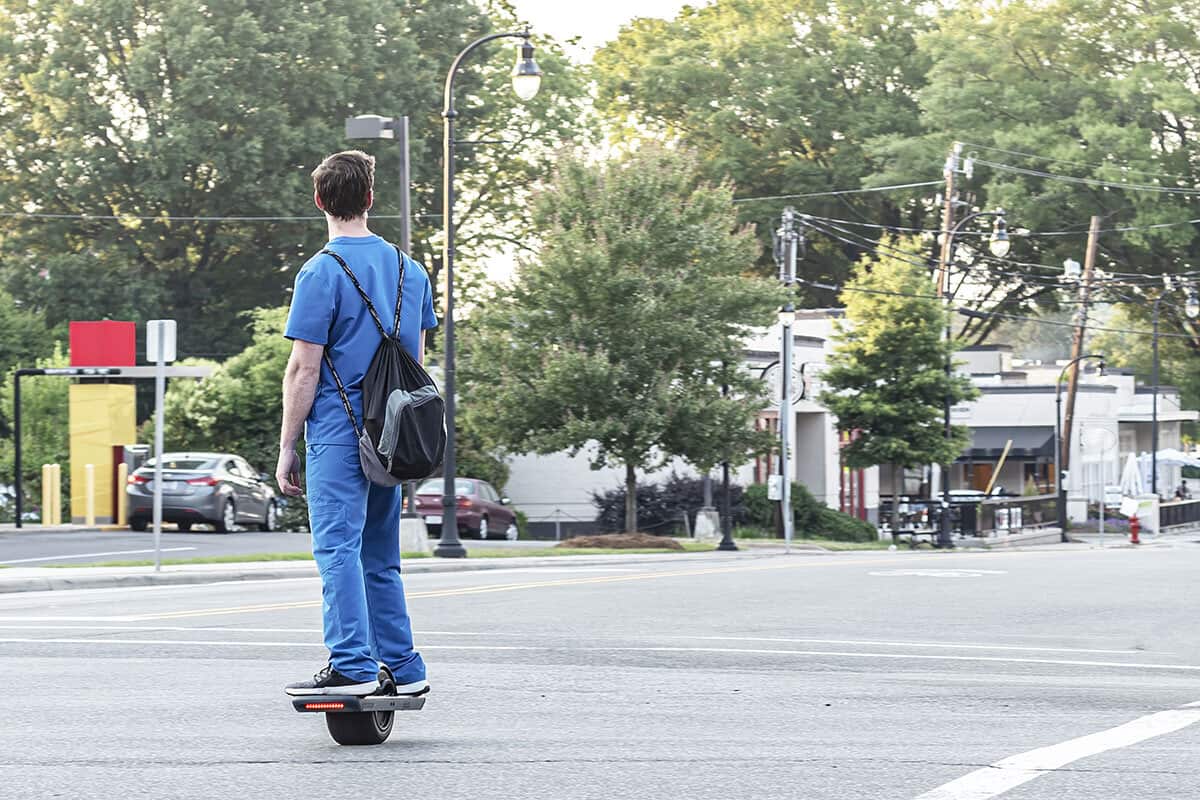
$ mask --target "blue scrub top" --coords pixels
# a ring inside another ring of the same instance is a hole
[[[304,264],[297,276],[285,332],[287,338],[326,346],[344,384],[358,423],[362,424],[361,381],[379,345],[381,337],[365,305],[346,274],[332,256],[317,253]],[[391,332],[397,296],[399,266],[396,248],[377,235],[362,237],[336,237],[325,246],[344,259],[369,297],[385,327]],[[312,409],[306,421],[305,441],[309,444],[357,446],[355,435],[327,366],[323,365]],[[422,265],[405,256],[405,271],[399,340],[412,356],[417,356],[422,331],[437,326],[429,277]]]

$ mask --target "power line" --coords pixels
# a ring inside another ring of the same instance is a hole
[[[841,195],[870,193],[940,185],[941,181],[922,182],[873,187],[792,194],[735,198],[733,203],[742,203],[756,201],[778,200]]]
[[[802,216],[861,227],[897,232],[931,234],[942,234],[942,230],[935,228],[916,228],[833,218],[802,214]],[[1171,222],[1132,226],[1123,226],[1099,229],[1099,233],[1143,231],[1190,225],[1200,225],[1200,218]],[[1074,230],[1042,231],[1010,231],[1012,237],[1028,238],[1079,235],[1089,233],[1086,229]],[[989,236],[987,231],[959,231],[955,236]]]
[[[974,143],[962,142],[963,148],[974,148],[998,152],[1039,161],[1077,166],[1093,169],[1109,166],[1114,166],[1129,172],[1160,177],[1179,178],[1187,180],[1193,179],[1194,176],[1189,176],[1143,170],[1113,163],[1074,161],[991,146]]]
[[[1010,165],[976,158],[975,164],[991,167],[1000,170],[1033,177],[1040,177],[1067,182],[1105,188],[1111,188],[1128,191],[1141,191],[1188,196],[1200,195],[1200,189],[1191,189],[1180,187],[1168,187],[1150,184],[1142,184],[1108,181],[1090,178],[1083,178]]]

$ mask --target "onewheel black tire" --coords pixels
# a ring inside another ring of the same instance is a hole
[[[147,520],[138,518],[134,518],[129,521],[130,528],[136,532],[143,532],[147,530],[148,524]]]
[[[378,711],[376,712],[346,713],[329,713],[325,715],[328,731],[337,744],[352,746],[381,744],[386,741],[393,729],[394,711]]]
[[[192,527],[192,522],[188,521],[178,523],[177,527],[180,532],[189,532]]]

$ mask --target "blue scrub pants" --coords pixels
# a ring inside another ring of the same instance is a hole
[[[400,488],[385,488],[370,483],[361,470],[357,447],[313,444],[307,447],[306,475],[314,557],[322,579],[324,640],[335,670],[353,680],[367,682],[376,678],[380,661],[391,668],[399,685],[425,679],[425,664],[413,644],[400,569],[399,529],[401,509]]]

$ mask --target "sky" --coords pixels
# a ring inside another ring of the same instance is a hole
[[[578,57],[591,51],[617,36],[620,27],[635,17],[649,17],[672,18],[686,5],[705,5],[703,0],[603,0],[512,0],[520,19],[529,23],[534,33],[545,32],[561,42],[579,35],[582,53],[571,51],[572,55]]]

